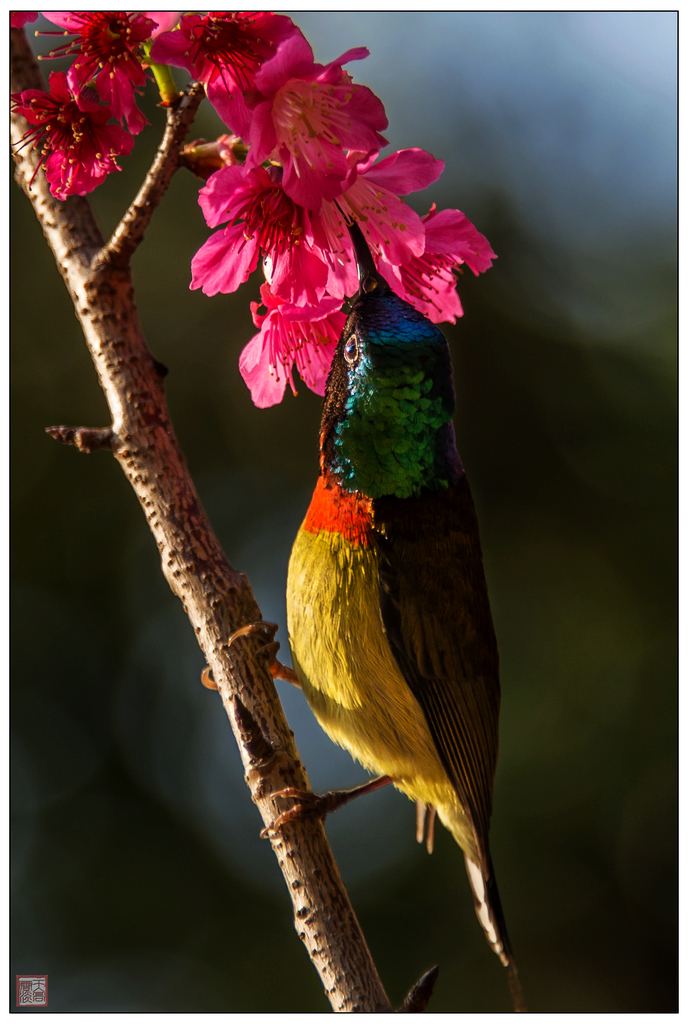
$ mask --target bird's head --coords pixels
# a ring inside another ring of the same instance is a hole
[[[424,488],[435,490],[447,487],[461,473],[452,424],[455,402],[450,354],[444,334],[429,320],[392,290],[376,269],[360,228],[355,224],[349,228],[356,253],[361,286],[336,349],[326,388],[321,434],[321,462],[323,469],[333,474],[343,488],[374,498],[390,495],[403,498],[421,495]]]

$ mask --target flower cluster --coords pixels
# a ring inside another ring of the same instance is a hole
[[[73,37],[48,54],[49,58],[74,57],[68,72],[51,73],[48,91],[28,90],[12,96],[15,111],[23,115],[32,127],[23,138],[25,143],[40,144],[42,151],[39,166],[44,165],[50,188],[55,198],[64,199],[73,194],[84,195],[99,185],[109,173],[120,170],[115,158],[129,153],[133,146],[133,137],[148,123],[136,104],[136,92],[146,85],[147,47],[157,34],[172,27],[179,18],[178,12],[41,12],[63,31],[42,34]],[[11,12],[11,27],[19,28],[37,19],[39,12]],[[123,122],[128,130],[108,123],[114,119]]]
[[[377,266],[392,288],[435,322],[454,321],[463,314],[453,274],[464,262],[477,274],[489,268],[495,255],[486,239],[459,210],[431,211],[421,219],[401,198],[435,183],[445,164],[421,149],[402,150],[379,160],[387,121],[381,101],[366,87],[354,84],[344,66],[369,54],[364,48],[350,50],[326,66],[315,64],[311,47],[296,28],[278,44],[275,54],[254,71],[253,61],[241,65],[247,85],[241,97],[231,89],[239,79],[236,66],[222,78],[215,44],[217,30],[210,27],[214,14],[205,19],[183,18],[179,30],[161,35],[151,50],[152,58],[182,63],[180,34],[188,35],[184,66],[205,77],[209,96],[229,127],[244,138],[247,151],[243,160],[226,159],[201,189],[199,201],[209,227],[216,229],[192,260],[192,287],[210,295],[234,292],[261,264],[266,283],[260,291],[267,313],[252,312],[259,331],[241,355],[240,368],[256,405],[263,407],[280,402],[288,382],[295,392],[292,370],[295,364],[306,385],[323,395],[332,352],[344,321],[343,301],[358,290],[356,263],[345,220],[356,220],[362,227]]]
[[[445,165],[421,149],[404,149],[379,160],[388,121],[382,103],[370,89],[355,82],[345,66],[369,56],[366,48],[351,49],[327,65],[316,64],[311,47],[291,19],[268,12],[212,12],[179,16],[179,12],[43,12],[71,38],[50,55],[75,57],[69,73],[50,76],[50,93],[28,92],[12,98],[32,126],[26,140],[42,142],[42,160],[52,191],[58,198],[90,191],[117,167],[115,156],[127,153],[146,121],[136,105],[136,92],[145,86],[147,66],[159,81],[170,65],[183,68],[204,85],[208,98],[231,133],[210,144],[201,139],[185,148],[182,161],[206,181],[198,198],[209,227],[216,229],[192,260],[192,287],[210,295],[233,292],[260,266],[266,281],[261,288],[262,304],[252,303],[253,321],[259,330],[242,354],[239,367],[257,406],[279,403],[296,367],[307,386],[322,395],[331,358],[345,319],[341,306],[358,288],[355,258],[345,222],[355,220],[361,226],[378,269],[393,289],[435,322],[452,321],[463,314],[454,276],[464,262],[476,275],[489,269],[495,256],[487,240],[459,210],[431,210],[420,218],[401,198],[436,183]],[[13,25],[29,21],[29,15],[13,14]],[[129,130],[107,123],[114,118]]]
[[[89,89],[70,90],[67,74],[54,72],[50,74],[49,93],[38,90],[28,90],[12,97],[17,111],[33,126],[25,136],[25,142],[43,141],[42,155],[38,167],[43,165],[52,194],[61,201],[72,194],[83,195],[91,191],[102,182],[108,173],[119,169],[115,157],[130,153],[134,141],[130,134],[118,126],[106,123],[111,119],[111,110],[97,102],[97,96]]]

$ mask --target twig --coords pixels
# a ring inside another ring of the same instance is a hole
[[[142,240],[155,210],[165,192],[174,173],[179,165],[179,155],[182,145],[204,95],[203,84],[194,82],[190,84],[174,106],[167,108],[167,124],[163,138],[150,169],[136,197],[124,215],[107,243],[96,256],[95,265],[127,266],[136,249]]]
[[[45,428],[45,433],[64,444],[75,446],[78,450],[84,453],[90,453],[97,450],[106,449],[112,451],[116,444],[116,439],[111,428],[96,428],[56,426]]]
[[[161,376],[145,344],[136,312],[129,268],[123,265],[91,262],[103,244],[87,201],[72,196],[65,204],[52,198],[42,170],[28,189],[37,158],[32,147],[15,154],[17,181],[28,195],[67,285],[111,412],[114,455],[137,494],[160,552],[163,572],[173,592],[181,599],[217,685],[239,746],[249,789],[267,827],[285,808],[271,793],[289,787],[310,790],[274,686],[265,652],[259,653],[265,638],[247,634],[228,647],[228,640],[239,627],[262,620],[246,576],[232,568],[211,528],[191,480],[169,418]],[[292,899],[295,923],[335,1012],[389,1012],[391,1008],[354,913],[320,820],[290,822],[271,842]],[[42,87],[38,68],[22,31],[12,30],[12,91]],[[26,123],[15,115],[12,126],[15,143],[25,133]]]

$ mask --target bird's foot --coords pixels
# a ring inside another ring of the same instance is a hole
[[[340,791],[329,791],[321,795],[291,787],[273,793],[272,797],[289,798],[299,800],[297,804],[277,817],[273,823],[262,830],[260,838],[270,838],[279,833],[284,825],[295,820],[322,819],[356,798],[390,784],[392,780],[387,776],[383,776],[350,790]]]
[[[299,680],[293,670],[281,664],[276,658],[276,654],[281,644],[273,639],[278,627],[275,623],[261,621],[244,625],[232,633],[227,642],[228,648],[240,637],[263,631],[267,634],[270,641],[255,653],[266,653],[270,658],[269,668],[273,678],[280,678],[300,688]],[[212,676],[210,667],[206,666],[201,675],[201,682],[207,688],[217,690],[217,685]]]
[[[279,833],[284,825],[291,821],[323,818],[328,814],[342,806],[336,799],[339,794],[335,792],[328,792],[319,796],[308,791],[304,791],[294,787],[289,787],[271,794],[275,797],[297,799],[299,802],[288,810],[282,813],[268,826],[261,831],[261,838],[269,838]]]
[[[432,854],[434,847],[434,828],[436,816],[436,808],[431,805],[426,805],[422,800],[416,800],[416,840],[420,844],[426,843],[427,853]]]

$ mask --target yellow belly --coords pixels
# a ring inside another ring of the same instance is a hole
[[[391,776],[395,786],[412,799],[436,806],[440,818],[462,848],[472,854],[476,853],[472,831],[459,804],[454,789],[442,765],[420,707],[397,666],[384,631],[379,608],[377,558],[374,549],[351,544],[340,535],[324,531],[314,534],[301,529],[295,542],[290,561],[287,590],[288,627],[293,663],[311,708],[324,731],[371,772]]]

